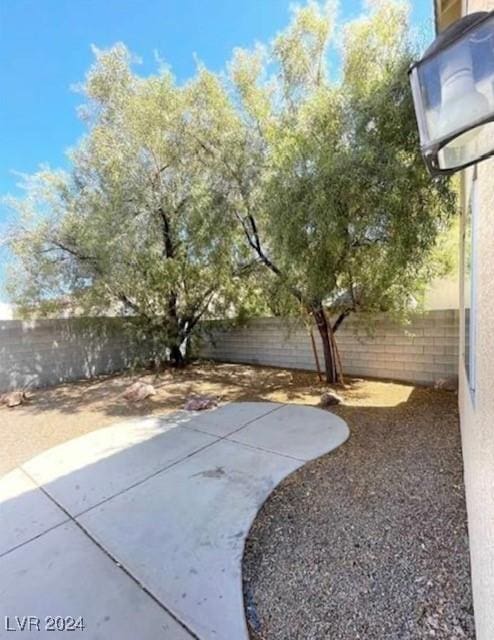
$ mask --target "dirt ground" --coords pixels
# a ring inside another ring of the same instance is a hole
[[[0,476],[42,451],[62,442],[129,417],[154,414],[163,414],[183,408],[184,400],[191,394],[215,394],[224,402],[239,400],[266,400],[316,405],[326,387],[318,381],[316,374],[291,370],[228,364],[199,363],[182,370],[168,370],[158,375],[145,373],[119,375],[63,385],[34,391],[30,403],[11,409],[0,407]],[[342,394],[350,406],[366,405],[389,406],[405,401],[414,387],[400,384],[354,380]],[[157,394],[138,404],[129,403],[122,398],[122,392],[136,380],[151,382],[157,390]]]

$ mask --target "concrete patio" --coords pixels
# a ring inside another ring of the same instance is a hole
[[[231,403],[211,412],[194,414],[179,412],[165,418],[150,418],[128,421],[94,432],[51,449],[0,479],[0,638],[4,634],[7,616],[11,627],[18,627],[25,615],[40,619],[40,632],[52,635],[44,629],[46,616],[84,618],[84,637],[95,639],[126,638],[182,640],[189,639],[243,640],[248,638],[243,606],[241,564],[245,539],[255,515],[275,486],[299,466],[341,445],[350,434],[345,422],[333,414],[311,407],[260,402]]]

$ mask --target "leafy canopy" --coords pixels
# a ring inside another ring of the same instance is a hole
[[[411,297],[420,301],[426,284],[446,268],[436,244],[449,227],[454,210],[454,196],[447,180],[431,180],[421,157],[407,71],[416,54],[409,34],[407,6],[390,0],[368,3],[368,14],[343,26],[341,43],[342,75],[332,74],[327,62],[336,13],[331,5],[312,2],[294,11],[292,23],[267,50],[238,51],[231,67],[231,77],[239,99],[238,105],[248,146],[258,153],[251,162],[251,153],[237,170],[243,202],[238,204],[250,243],[256,253],[256,236],[264,240],[263,251],[273,265],[279,303],[284,310],[291,301],[310,309],[323,303],[338,312],[389,310],[397,315],[407,314]]]
[[[16,300],[25,306],[49,309],[67,298],[86,311],[104,312],[117,307],[133,312],[155,331],[162,332],[168,345],[181,345],[202,317],[263,310],[265,303],[276,313],[303,310],[321,319],[320,309],[327,306],[340,314],[334,328],[352,311],[407,313],[411,296],[419,299],[427,282],[444,268],[436,244],[448,227],[455,205],[448,181],[429,178],[421,157],[406,69],[416,54],[409,35],[407,6],[392,0],[369,2],[365,16],[344,25],[338,24],[336,6],[312,1],[294,10],[290,25],[267,46],[235,51],[226,74],[213,74],[200,65],[193,81],[178,87],[167,69],[145,79],[134,73],[129,52],[121,45],[99,52],[82,88],[87,101],[81,113],[89,128],[86,136],[71,154],[71,173],[43,171],[30,180],[28,198],[13,203],[23,221],[13,243],[19,266],[12,281]],[[330,69],[328,51],[338,49],[342,69]]]
[[[161,336],[168,346],[179,347],[206,313],[220,316],[253,304],[256,290],[248,285],[249,257],[246,247],[238,241],[240,231],[230,223],[225,197],[220,197],[222,177],[210,166],[201,161],[194,130],[199,124],[203,132],[209,121],[205,101],[214,100],[218,111],[222,107],[216,79],[202,70],[187,86],[177,87],[169,71],[163,70],[156,76],[141,78],[132,71],[130,54],[122,44],[107,51],[95,51],[96,59],[82,88],[86,102],[80,113],[88,125],[88,133],[71,153],[72,168],[69,173],[44,170],[27,180],[27,198],[10,202],[19,214],[20,224],[13,235],[12,247],[18,259],[10,284],[13,297],[25,309],[51,313],[67,304],[83,313],[129,312],[138,317],[149,332]]]

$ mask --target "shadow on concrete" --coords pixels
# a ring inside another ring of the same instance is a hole
[[[49,450],[0,480],[0,494],[0,564],[0,618],[32,607],[43,616],[79,605],[86,620],[91,620],[93,606],[98,610],[98,621],[93,620],[92,637],[115,637],[113,600],[108,601],[106,615],[102,620],[101,603],[105,602],[110,585],[98,579],[100,564],[73,533],[79,527],[93,539],[101,556],[102,548],[110,550],[107,559],[125,568],[166,610],[192,626],[200,638],[247,638],[242,602],[241,561],[245,537],[255,514],[276,485],[305,461],[229,440],[230,429],[224,436],[215,436],[189,422],[190,414],[183,413],[175,416],[131,420],[94,432]],[[343,421],[324,415],[320,453],[342,443],[349,431],[332,437],[332,420],[340,430]],[[238,425],[239,429],[286,407],[263,402],[262,413]],[[300,428],[308,428],[314,411],[320,421],[324,412],[307,407],[307,419]],[[158,627],[138,636],[145,640],[155,639]],[[179,640],[176,631],[164,636],[168,640]],[[246,413],[259,411],[255,402]],[[285,439],[281,422],[280,443]],[[185,601],[189,591],[192,595],[191,603]],[[149,561],[155,552],[156,565]],[[205,414],[197,416],[199,426]]]

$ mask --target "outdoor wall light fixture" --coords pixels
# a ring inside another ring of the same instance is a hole
[[[423,156],[432,175],[449,174],[476,163],[494,154],[494,12],[476,12],[468,15],[454,23],[438,36],[419,61],[411,66],[409,73]]]

